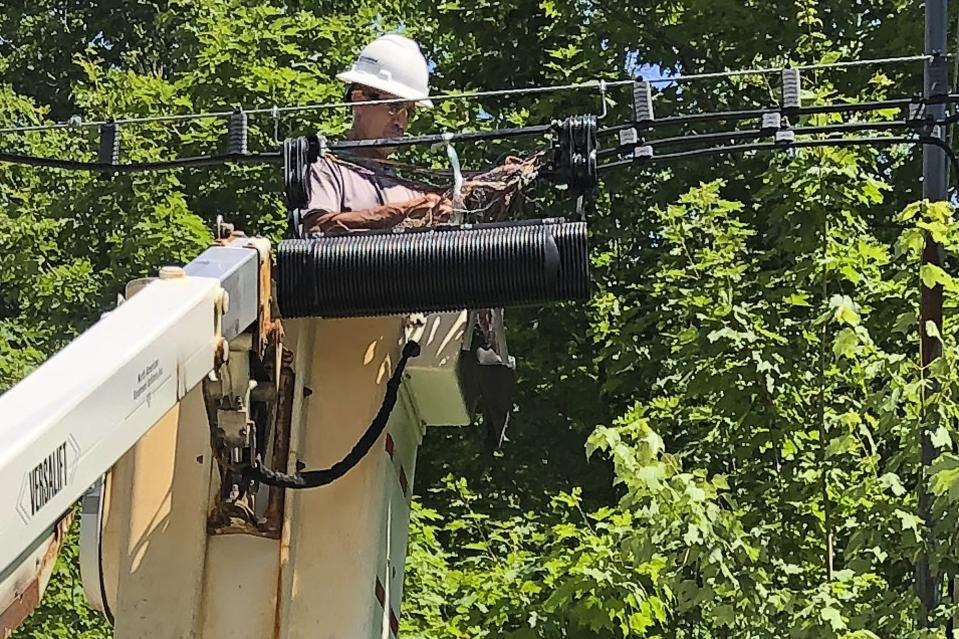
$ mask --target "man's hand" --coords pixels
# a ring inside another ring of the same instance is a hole
[[[452,201],[448,198],[442,195],[434,193],[427,193],[421,198],[411,201],[409,206],[406,210],[406,214],[407,218],[419,220],[424,220],[427,224],[434,223],[442,223],[447,221],[452,217],[453,207]]]

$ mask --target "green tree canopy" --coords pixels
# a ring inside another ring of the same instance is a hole
[[[924,535],[915,494],[927,481],[937,496],[935,565],[945,575],[955,574],[959,458],[947,453],[925,477],[917,459],[920,427],[933,422],[935,443],[952,451],[955,434],[955,283],[947,269],[919,268],[923,234],[931,233],[951,251],[959,238],[950,206],[917,204],[920,150],[903,146],[878,150],[866,147],[712,157],[657,167],[606,173],[590,216],[594,294],[589,304],[508,311],[508,337],[520,364],[517,408],[504,451],[485,456],[473,429],[430,432],[420,456],[402,630],[409,637],[501,637],[826,638],[925,637],[912,582]],[[599,3],[582,0],[445,1],[189,0],[84,3],[11,2],[0,17],[0,128],[62,120],[116,118],[338,101],[344,89],[332,79],[372,36],[397,29],[419,40],[434,66],[437,92],[518,87],[916,54],[922,47],[922,5],[901,0],[776,2],[708,0]],[[125,282],[167,263],[186,262],[208,243],[211,222],[220,214],[245,230],[278,238],[285,226],[279,172],[271,166],[198,169],[111,177],[0,164],[0,388],[9,387],[108,309]],[[445,103],[414,121],[413,132],[522,125],[599,110],[599,92],[584,90]],[[654,105],[659,116],[770,105],[778,101],[776,77],[759,75],[660,85]],[[919,93],[921,64],[814,71],[803,75],[806,101],[860,101]],[[121,130],[123,161],[209,154],[224,146],[225,122],[213,119],[128,125]],[[53,592],[17,637],[110,636],[80,601],[73,553],[66,553]],[[250,149],[273,150],[279,137],[315,130],[338,136],[348,123],[343,109],[252,116]],[[942,384],[936,392],[919,367],[919,282],[945,285],[944,356],[932,371]],[[66,129],[2,135],[2,150],[61,158],[94,159],[95,130]],[[527,214],[570,215],[574,209],[567,193],[544,186]],[[468,166],[493,161],[512,146],[493,142],[461,149]],[[610,123],[629,117],[629,88],[608,91]],[[953,611],[947,596],[935,620],[942,624]],[[442,163],[442,157],[423,151],[415,160]]]

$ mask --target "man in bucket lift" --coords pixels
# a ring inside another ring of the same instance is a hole
[[[373,171],[357,164],[340,161],[327,155],[321,156],[310,168],[309,200],[303,212],[303,234],[307,236],[317,233],[391,228],[409,219],[441,222],[450,219],[453,205],[449,199],[437,193],[417,191],[383,171]],[[350,70],[337,75],[338,79],[349,84],[346,101],[355,102],[406,98],[407,102],[353,106],[353,123],[346,139],[353,140],[400,137],[404,135],[416,107],[430,108],[427,63],[416,42],[398,34],[390,34],[378,38],[365,47]],[[358,150],[358,154],[374,160],[386,158],[393,149],[378,147]]]
[[[447,222],[452,218],[453,202],[439,193],[418,191],[412,184],[395,179],[383,170],[372,170],[353,162],[348,162],[326,153],[310,166],[308,202],[303,211],[303,236],[346,231],[388,229],[412,220],[416,225]],[[396,33],[378,38],[365,47],[350,70],[336,76],[348,84],[347,102],[358,102],[401,98],[408,101],[354,106],[352,126],[346,138],[352,140],[402,137],[416,106],[430,108],[427,62],[415,42]],[[484,422],[484,444],[490,449],[499,447],[503,442],[511,410],[515,374],[513,360],[506,353],[504,335],[495,331],[494,323],[502,328],[502,312],[482,310],[474,320],[484,338],[475,350],[476,360],[469,360],[465,374],[471,377]],[[511,191],[520,182],[511,183],[524,170],[532,170],[533,163],[511,162],[475,185],[476,193],[492,197],[507,212],[513,199]],[[393,149],[376,147],[362,150],[362,155],[371,160],[385,159]]]

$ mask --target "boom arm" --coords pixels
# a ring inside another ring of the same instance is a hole
[[[0,483],[8,488],[0,493],[0,538],[0,585],[23,562],[68,509],[181,398],[214,368],[216,350],[223,339],[232,339],[257,319],[258,251],[240,239],[227,246],[211,247],[185,268],[164,268],[159,278],[102,319],[0,398]]]

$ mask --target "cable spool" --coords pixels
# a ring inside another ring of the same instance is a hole
[[[553,125],[558,137],[553,147],[553,172],[554,178],[567,184],[571,189],[582,192],[594,188],[597,183],[597,117],[592,115],[581,115],[568,118]]]
[[[528,305],[589,298],[587,229],[585,223],[567,223],[559,219],[522,222],[428,229],[407,229],[397,232],[333,235],[307,240],[285,240],[277,248],[278,300],[283,317],[356,317]]]

